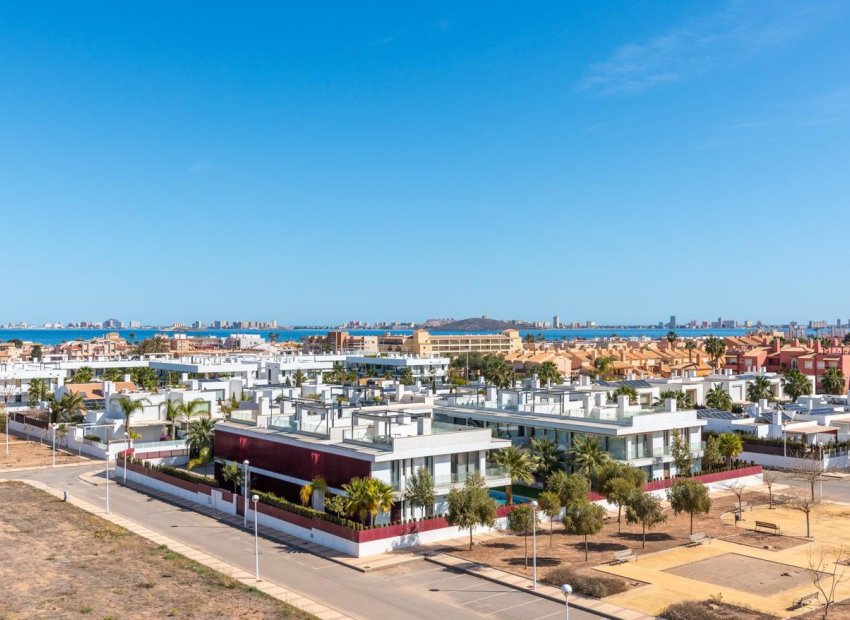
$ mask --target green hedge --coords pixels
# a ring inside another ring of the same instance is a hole
[[[143,461],[133,458],[130,462],[140,465],[144,468],[161,473],[193,483],[203,484],[215,488],[219,488],[218,482],[214,479],[198,474],[193,473],[185,470],[165,465],[161,465],[153,464],[147,461]]]
[[[362,524],[302,505],[294,503],[279,497],[274,494],[255,490],[250,491],[259,496],[260,502],[307,518],[317,518],[355,530],[362,530],[367,529]]]

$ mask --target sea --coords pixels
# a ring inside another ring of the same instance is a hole
[[[118,332],[124,339],[138,341],[157,335],[172,335],[179,332],[171,330],[147,329],[50,329],[25,328],[27,329],[0,329],[0,341],[19,339],[45,345],[51,345],[73,340],[85,340],[103,336],[107,333]],[[602,327],[596,328],[530,330],[519,330],[522,338],[529,334],[549,340],[597,339],[615,337],[637,337],[659,338],[665,336],[670,330],[655,328],[631,328]],[[272,333],[277,334],[280,341],[299,341],[306,336],[325,335],[329,329],[284,329],[270,330],[200,329],[185,331],[190,336],[207,336],[226,337],[234,333],[245,334],[258,334],[266,338]],[[683,329],[675,330],[679,337],[700,337],[713,335],[721,337],[745,335],[753,330],[743,329]],[[412,330],[345,330],[354,335],[412,334]],[[455,334],[459,333],[437,330],[428,330],[434,334]],[[494,331],[474,331],[479,334],[498,333]]]

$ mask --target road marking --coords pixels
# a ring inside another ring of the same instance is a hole
[[[503,591],[497,593],[491,594],[465,603],[461,603],[460,606],[464,606],[469,605],[494,597],[503,595],[508,593],[510,591]]]
[[[483,615],[486,616],[490,616],[494,614],[503,612],[512,609],[533,603],[537,602],[542,599],[536,598],[535,599],[523,602],[512,606],[506,607]]]
[[[457,575],[454,575],[454,576],[427,582],[421,585],[430,585],[444,581],[446,581],[460,578],[466,576],[465,574],[461,574]]]
[[[564,615],[564,611],[560,610],[559,611],[549,614],[535,618],[535,620],[542,620],[546,618],[550,618],[554,616],[562,616]]]

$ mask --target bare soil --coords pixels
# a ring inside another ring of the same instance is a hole
[[[728,553],[722,555],[666,569],[665,572],[721,586],[734,588],[740,583],[741,575],[749,575],[746,590],[759,595],[766,596],[812,582],[812,575],[808,569],[733,553]]]
[[[45,437],[45,444],[39,443],[41,429],[35,429],[30,441],[12,435],[9,439],[9,457],[6,456],[5,447],[6,438],[5,433],[0,433],[0,470],[34,467],[50,466],[52,462],[52,449],[51,438],[48,433]],[[56,455],[56,464],[81,463],[88,462],[85,457],[81,458],[58,447]]]
[[[0,484],[0,568],[0,619],[91,617],[104,620],[108,618],[158,619],[163,618],[269,619],[313,617],[219,573],[27,485],[7,481]]]
[[[613,551],[633,549],[637,555],[656,552],[689,543],[690,519],[688,514],[674,515],[672,509],[665,507],[667,521],[646,532],[646,548],[642,547],[641,527],[626,524],[624,515],[619,534],[615,512],[598,535],[588,537],[588,559],[585,561],[584,537],[565,534],[563,526],[555,521],[551,538],[548,518],[543,520],[537,532],[537,564],[539,573],[544,575],[547,569],[563,565],[579,571],[598,574],[591,567],[613,561]],[[528,537],[528,568],[525,564],[525,541],[523,536],[506,532],[503,537],[474,545],[471,552],[466,544],[445,548],[446,552],[476,562],[492,566],[527,577],[531,577],[531,536]],[[732,494],[712,497],[712,509],[708,515],[694,515],[693,531],[705,533],[713,538],[728,538],[737,543],[736,537],[747,536],[745,528],[752,527],[745,512],[743,522],[738,526],[722,522],[719,516],[736,508],[737,500]],[[751,505],[768,504],[768,494],[754,491],[744,493],[743,500]],[[798,539],[779,536],[767,535],[770,541],[765,543],[773,546],[802,544]],[[627,588],[639,587],[643,583],[623,579]]]

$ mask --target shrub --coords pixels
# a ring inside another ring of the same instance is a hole
[[[576,593],[596,598],[602,598],[626,591],[626,582],[617,578],[578,572],[566,567],[559,567],[549,571],[542,579],[543,582],[556,587],[569,583]]]
[[[84,439],[91,441],[99,442],[100,443],[101,442],[101,438],[97,435],[93,434],[85,434]]]
[[[355,530],[360,530],[367,529],[359,523],[308,507],[288,501],[273,494],[252,489],[251,493],[257,494],[260,502],[280,509],[292,513],[309,518],[317,518]]]
[[[722,617],[706,606],[705,602],[688,601],[671,604],[661,612],[660,617],[669,620],[722,620]]]
[[[202,484],[213,487],[218,488],[219,486],[218,482],[214,479],[198,474],[166,465],[159,465],[153,464],[148,461],[140,461],[137,459],[130,459],[132,463],[140,464],[144,468],[190,482],[195,483]]]

